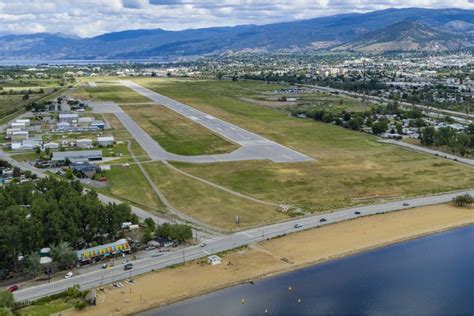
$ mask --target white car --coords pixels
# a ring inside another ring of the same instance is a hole
[[[206,242],[202,242],[200,245],[200,247],[205,247],[206,246]]]
[[[66,273],[68,274],[65,275],[65,279],[68,279],[73,277],[73,273],[74,272],[70,271]]]

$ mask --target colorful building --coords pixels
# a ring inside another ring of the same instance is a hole
[[[121,239],[112,243],[111,243],[98,246],[81,250],[76,252],[78,260],[83,262],[86,261],[90,261],[99,258],[111,256],[118,254],[127,253],[131,251],[130,245],[126,239]]]

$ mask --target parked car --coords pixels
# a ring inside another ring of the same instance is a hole
[[[127,263],[126,265],[125,263],[124,270],[131,270],[133,268],[133,264],[131,263]]]
[[[324,218],[321,218],[320,221],[321,222],[325,222],[328,221]]]
[[[14,285],[10,286],[7,290],[7,291],[12,292],[14,292],[18,290],[19,288],[19,286],[17,285]]]
[[[105,263],[102,265],[102,269],[107,269],[108,265],[109,264]]]
[[[68,279],[73,277],[73,273],[74,272],[70,271],[66,273],[68,274],[65,275],[65,279]]]
[[[298,223],[297,222],[294,226],[294,228],[301,228],[304,226],[302,224]]]
[[[145,251],[150,251],[156,249],[156,247],[154,246],[147,246],[145,249]]]

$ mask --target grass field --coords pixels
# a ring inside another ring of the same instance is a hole
[[[61,312],[68,309],[73,308],[73,306],[67,303],[60,299],[58,300],[42,304],[33,305],[19,309],[15,314],[21,316],[47,316]]]
[[[285,219],[289,217],[277,211],[275,207],[270,206],[250,201],[215,188],[188,177],[180,174],[159,162],[144,164],[145,168],[156,184],[174,206],[181,211],[203,222],[229,230],[236,229],[235,216],[239,215],[241,228]]]
[[[134,91],[123,86],[119,84],[111,83],[101,83],[94,87],[89,87],[87,86],[76,89],[76,91],[71,94],[74,97],[99,101],[113,101],[117,103],[143,103],[150,102],[150,100],[143,96],[134,92]]]
[[[119,166],[112,166],[110,171],[106,171],[106,175],[108,180],[108,186],[104,188],[96,189],[98,192],[118,198],[149,210],[160,212],[164,212],[164,207],[162,203],[153,191],[151,187],[137,165],[131,165],[127,167]]]
[[[207,129],[162,106],[146,104],[134,104],[132,105],[122,105],[122,107],[140,126],[168,152],[184,155],[218,154],[230,152],[235,150],[239,147],[214,134]]]
[[[255,90],[268,91],[275,89],[275,86],[252,82],[206,81],[151,79],[135,79],[139,83],[159,92],[283,144],[315,158],[313,162],[293,164],[276,164],[265,161],[257,161],[195,165],[175,163],[175,166],[193,174],[243,193],[266,200],[294,204],[312,212],[321,211],[357,204],[374,202],[386,198],[394,198],[429,194],[470,187],[474,187],[473,169],[467,166],[401,149],[394,146],[378,144],[373,136],[344,129],[310,120],[291,118],[284,112],[266,108],[242,101],[242,97],[255,94]],[[170,188],[166,194],[179,194]],[[201,199],[196,191],[196,201]],[[194,203],[193,198],[185,203]],[[178,187],[182,192],[186,187]],[[196,214],[203,217],[207,214]]]
[[[315,109],[322,110],[326,110],[335,113],[339,113],[345,110],[351,112],[361,112],[369,110],[371,106],[353,98],[332,95],[328,94],[318,93],[313,93],[311,94],[303,94],[298,96],[298,104],[295,108]]]

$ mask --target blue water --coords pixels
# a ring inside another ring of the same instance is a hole
[[[431,314],[459,314],[474,315],[474,226],[470,226],[417,239],[301,269],[258,281],[254,285],[248,284],[236,286],[143,313],[143,315],[264,315],[267,308],[267,315],[359,314]],[[245,298],[245,304],[240,303]]]

